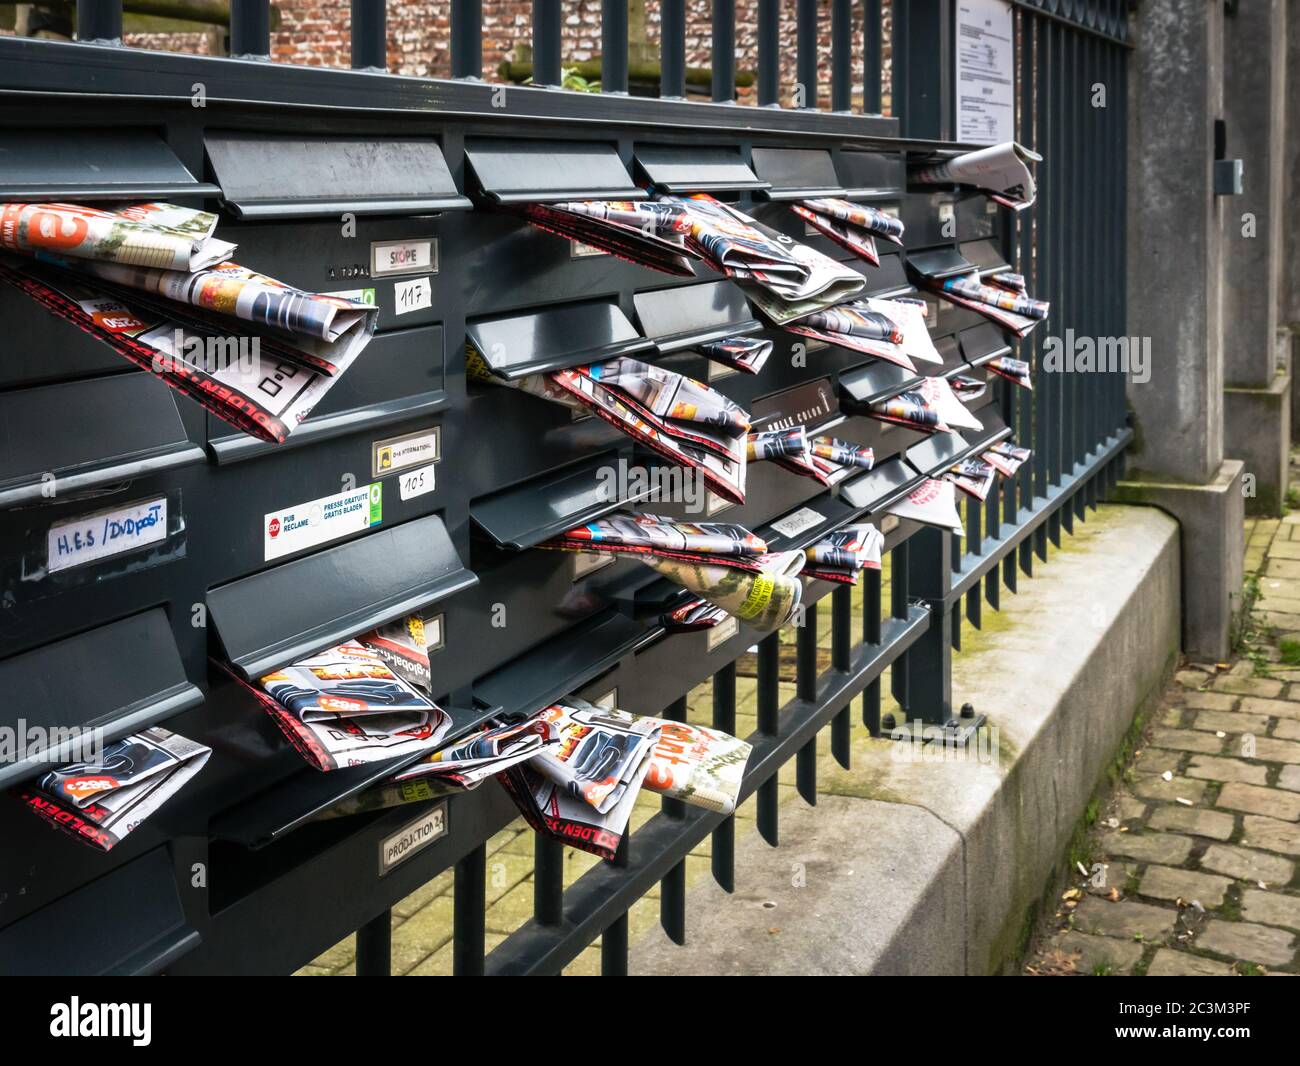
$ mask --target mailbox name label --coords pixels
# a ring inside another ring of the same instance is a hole
[[[438,269],[437,245],[433,238],[415,240],[371,242],[371,277],[378,277],[425,273],[436,273]]]
[[[167,536],[167,499],[163,497],[111,510],[103,511],[58,522],[51,526],[47,535],[47,571],[53,573],[100,560],[165,540]]]

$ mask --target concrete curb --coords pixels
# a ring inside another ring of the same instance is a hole
[[[992,726],[965,758],[923,742],[874,740],[857,731],[851,772],[821,766],[822,795],[815,810],[795,799],[781,808],[781,847],[772,850],[753,833],[737,843],[737,893],[730,897],[710,881],[690,890],[687,946],[677,948],[656,928],[631,951],[631,973],[848,974],[991,973],[1015,961],[1036,904],[1137,711],[1157,695],[1176,662],[1179,633],[1178,525],[1157,509],[1108,506],[1088,518],[1015,597],[1003,594],[1003,612],[986,611],[984,632],[965,631],[964,651],[954,663],[953,697],[988,715]]]

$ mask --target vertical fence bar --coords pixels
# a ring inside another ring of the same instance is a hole
[[[882,107],[882,74],[883,60],[881,0],[865,0],[864,7],[863,110],[869,114],[879,114]]]
[[[386,0],[351,0],[351,66],[355,69],[387,69],[386,8]]]
[[[122,36],[122,0],[77,0],[76,11],[75,37],[79,42],[114,43],[120,44]]]
[[[832,47],[831,98],[832,110],[839,112],[852,112],[852,31],[851,0],[832,0],[831,23]]]
[[[563,920],[563,878],[564,846],[560,841],[535,833],[534,848],[534,918],[540,925],[558,925]]]
[[[555,87],[562,83],[561,62],[561,40],[562,6],[560,0],[533,0],[532,15],[533,81],[534,85]]]
[[[920,719],[929,724],[945,723],[951,716],[951,651],[957,638],[954,620],[958,606],[946,607],[946,598],[951,586],[952,569],[951,532],[927,526],[914,533],[907,543],[907,573],[910,592],[925,602],[931,610],[930,626],[900,658],[900,668],[892,671],[896,679],[901,673],[905,678],[905,698],[895,693],[910,719]]]
[[[817,603],[811,603],[804,608],[802,625],[797,628],[797,654],[796,697],[813,704],[816,700],[818,673],[817,665],[818,651]],[[816,805],[816,773],[817,739],[815,734],[796,754],[796,787],[802,798],[810,805]]]
[[[480,844],[456,863],[454,877],[453,948],[453,975],[458,976],[480,976],[484,973],[486,859],[486,842]]]
[[[779,8],[778,0],[758,0],[757,19],[758,46],[757,101],[759,106],[779,106],[780,99]]]
[[[660,96],[665,98],[682,99],[686,97],[685,38],[686,19],[685,10],[685,0],[661,0],[661,48],[660,57],[661,69]]]
[[[232,56],[267,58],[270,53],[270,12],[268,0],[230,0],[230,52]]]
[[[713,707],[712,722],[715,729],[734,735],[736,727],[736,668],[733,662],[724,666],[713,676],[712,687]],[[734,873],[735,821],[733,816],[726,819],[715,829],[712,836],[711,861],[712,872],[715,882],[727,892],[733,892],[735,885]]]
[[[735,23],[734,0],[712,0],[712,40],[711,45],[712,81],[712,98],[715,103],[735,102]]]
[[[866,570],[864,576],[863,607],[863,640],[866,645],[879,646],[882,636],[882,602],[883,580],[881,570]],[[881,701],[882,692],[880,678],[876,677],[866,688],[863,695],[862,717],[870,735],[877,736],[880,731]]]
[[[980,502],[972,497],[966,501],[967,533],[964,546],[966,553],[977,556],[982,550],[983,508]],[[982,604],[980,584],[976,582],[966,594],[966,617],[976,629],[980,628],[982,620]]]
[[[686,861],[683,857],[669,872],[660,884],[660,920],[662,928],[672,941],[680,945],[685,943],[686,886]],[[668,721],[685,722],[688,715],[687,698],[683,695],[664,710],[662,717]],[[661,803],[664,814],[670,818],[681,819],[686,815],[686,804],[680,800],[664,798]]]
[[[450,13],[450,56],[451,74],[453,78],[482,79],[482,0],[451,0]]]
[[[769,736],[776,736],[779,726],[779,705],[780,647],[778,630],[765,638],[758,644],[757,665],[757,721],[759,732]],[[778,808],[779,791],[777,776],[773,774],[757,788],[757,810],[756,821],[760,834],[769,845],[776,847],[779,841],[778,828],[779,823]]]
[[[391,911],[386,909],[373,919],[360,927],[357,931],[356,954],[356,976],[391,976],[391,940],[392,920]]]
[[[818,105],[817,0],[796,0],[796,68],[795,107],[816,109]]]
[[[839,673],[848,673],[851,667],[852,655],[852,586],[839,585],[832,591],[832,668]],[[851,707],[847,706],[832,719],[831,740],[832,755],[843,768],[849,769],[851,757]]]
[[[602,0],[601,43],[601,92],[626,94],[628,90],[628,13],[627,0]]]
[[[891,614],[893,618],[905,620],[908,615],[910,558],[911,554],[911,543],[905,540],[891,550]],[[910,706],[909,679],[910,673],[906,668],[907,653],[890,668],[891,691],[895,701],[905,708]],[[939,621],[933,617],[930,624],[934,626]]]
[[[627,976],[628,936],[628,917],[626,912],[603,931],[601,938],[601,976]]]

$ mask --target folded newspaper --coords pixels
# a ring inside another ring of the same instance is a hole
[[[985,501],[996,477],[996,470],[990,463],[979,457],[970,457],[946,470],[944,477],[968,495],[980,501]]]
[[[320,771],[327,771],[436,750],[452,723],[448,714],[391,670],[380,655],[353,639],[262,677],[257,686],[245,685],[307,762]]]
[[[1030,364],[1026,361],[1020,360],[1008,355],[995,358],[984,364],[991,371],[1023,388],[1032,390],[1032,381]]]
[[[738,405],[709,386],[666,369],[624,357],[597,364],[562,369],[506,381],[494,374],[479,352],[470,344],[466,350],[466,371],[468,379],[513,388],[584,413],[592,412],[677,466],[698,471],[709,488],[731,502],[744,502],[745,472],[744,437],[750,418]]]
[[[773,341],[763,338],[739,336],[698,344],[695,349],[708,360],[727,366],[746,373],[758,374],[773,350],[774,346]]]
[[[782,430],[756,431],[749,433],[746,456],[749,462],[769,460],[795,473],[812,478],[825,485],[832,485],[858,470],[869,469],[874,465],[874,453],[870,447],[824,435],[809,436],[804,425]]]
[[[803,571],[803,575],[829,581],[851,584],[856,583],[858,573],[863,569],[880,569],[884,537],[871,523],[858,523],[834,531],[804,550],[807,558]]]
[[[949,480],[927,478],[915,489],[905,497],[886,508],[884,513],[949,530],[960,536],[964,536],[964,527],[956,504],[955,487]]]
[[[103,851],[109,851],[148,818],[203,768],[212,749],[157,726],[107,745],[97,761],[72,764],[48,772],[18,794],[27,808],[58,828]]]
[[[952,375],[946,379],[954,394],[964,403],[968,404],[984,395],[988,387],[988,382],[968,375]]]
[[[959,184],[972,185],[987,191],[995,202],[1019,211],[1034,205],[1036,189],[1028,164],[1043,161],[1041,155],[1014,142],[1003,143],[963,154],[939,163],[923,165],[912,170],[909,175],[911,181],[923,184]]]
[[[538,228],[576,243],[599,249],[631,262],[678,276],[693,276],[691,261],[699,258],[699,253],[684,243],[691,226],[686,210],[674,204],[645,201],[581,201],[506,207],[501,210],[519,215]]]
[[[869,298],[815,312],[784,326],[785,330],[889,361],[910,371],[916,371],[912,359],[935,363],[943,362],[931,339],[925,321],[925,303],[921,301],[900,298],[892,299]]]
[[[355,640],[377,657],[400,678],[429,695],[433,695],[432,681],[424,618],[417,614],[397,620],[358,636]]]
[[[810,225],[833,241],[858,255],[874,265],[880,265],[875,243],[876,235],[901,246],[904,229],[902,221],[870,205],[854,203],[838,198],[819,198],[792,205],[792,210]]]
[[[992,445],[980,456],[1004,476],[1009,477],[1014,476],[1023,464],[1031,458],[1032,454],[1031,450],[1016,445],[1007,439]]]
[[[727,613],[721,608],[699,597],[691,597],[685,602],[664,612],[659,619],[659,624],[668,632],[688,632],[713,628],[728,617]]]
[[[204,269],[230,258],[237,246],[213,237],[218,218],[216,214],[164,203],[132,203],[111,211],[82,205],[62,203],[9,203],[0,205],[0,248],[21,254],[62,259],[70,258],[186,272]]]
[[[924,279],[923,285],[952,303],[974,310],[1021,337],[1028,335],[1048,314],[1051,306],[1046,302],[1033,299],[1021,291],[983,283],[976,272],[968,276],[943,279]]]
[[[927,377],[914,387],[893,397],[873,403],[868,407],[868,413],[879,420],[902,425],[921,432],[952,432],[959,428],[982,429],[982,425],[974,415],[966,409],[946,379],[939,377]]]

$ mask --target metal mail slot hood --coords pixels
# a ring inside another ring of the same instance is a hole
[[[600,142],[494,139],[467,139],[465,151],[468,168],[476,182],[473,191],[494,204],[548,203],[575,200],[615,200],[646,199],[647,193],[633,182],[614,145]]]
[[[775,201],[787,201],[823,197],[843,197],[846,191],[841,184],[829,151],[813,149],[788,149],[755,147],[752,152],[754,169],[759,178],[772,186],[757,193],[762,198]]]
[[[0,131],[0,201],[50,201],[145,200],[212,195],[220,191],[216,186],[198,181],[156,132],[146,129],[44,129]]]
[[[850,409],[864,408],[873,403],[888,399],[915,386],[922,380],[922,375],[883,360],[874,360],[868,364],[840,374],[838,384],[842,402]]]
[[[916,472],[899,457],[894,457],[856,478],[843,484],[840,488],[840,496],[854,507],[875,514],[905,496],[914,486],[918,480]]]
[[[634,158],[638,171],[653,186],[667,193],[754,191],[770,188],[770,183],[760,180],[743,160],[739,148],[716,146],[646,145],[635,148]]]
[[[202,448],[188,439],[176,408],[172,391],[146,373],[127,373],[0,393],[0,509],[52,499],[49,489],[52,484],[58,499],[205,460]],[[130,418],[104,418],[105,412],[131,412]],[[51,484],[44,480],[47,474],[55,475]]]
[[[906,169],[902,156],[857,151],[846,149],[839,154],[838,171],[845,189],[844,198],[856,201],[897,199],[906,185]]]
[[[652,351],[654,342],[640,334],[617,305],[609,300],[556,305],[545,309],[472,321],[467,326],[468,337],[494,374],[506,380],[513,380],[531,374],[603,361],[620,356]]]
[[[887,249],[891,246],[883,242],[877,242],[877,249],[880,254],[880,263],[878,267],[872,267],[869,263],[861,262],[859,270],[867,280],[867,290],[865,295],[875,297],[891,295],[900,295],[914,290],[907,277],[901,253],[888,253]],[[859,263],[850,263],[854,269],[859,269]]]
[[[72,727],[102,730],[105,744],[145,728],[203,702],[202,692],[187,679],[164,609],[157,608],[0,661],[0,690],[6,694],[6,716],[23,717],[29,727],[41,727],[47,736],[63,734]],[[13,783],[71,759],[75,752],[76,737],[59,744],[28,745],[21,760],[0,764],[0,786]]]
[[[764,327],[754,316],[747,300],[734,283],[726,279],[638,293],[633,298],[637,319],[645,336],[653,340],[660,352],[667,354],[712,341],[758,332]]]
[[[983,273],[994,273],[1010,270],[1010,266],[994,240],[982,239],[962,242],[959,246],[961,254]]]
[[[922,474],[928,476],[935,476],[945,471],[970,452],[970,443],[960,433],[939,433],[931,436],[908,449],[905,456],[909,464]]]
[[[969,274],[978,269],[952,246],[915,252],[908,252],[907,257],[907,267],[924,278],[938,280]]]
[[[470,201],[458,192],[437,142],[429,139],[389,139],[357,136],[312,137],[244,132],[209,132],[205,139],[208,160],[221,190],[223,203],[239,218],[249,220],[334,217],[346,212],[362,215],[417,215],[472,208]]]
[[[991,322],[986,322],[963,330],[957,335],[964,360],[972,366],[983,364],[994,358],[1009,354],[1012,350],[999,326]]]
[[[363,535],[358,539],[274,567],[209,591],[207,602],[220,642],[236,672],[251,683],[271,672],[377,626],[409,615],[477,583],[477,577],[463,566],[440,517],[433,515]]]

